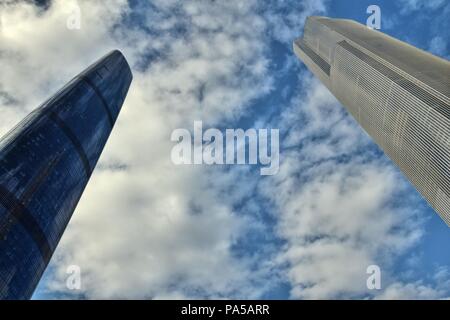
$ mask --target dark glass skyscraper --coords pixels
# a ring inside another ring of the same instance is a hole
[[[298,56],[347,109],[355,119],[399,168],[446,223],[450,226],[450,62],[435,56],[391,37],[350,20],[334,19],[323,17],[309,17],[306,23],[303,37],[294,41],[294,51]]]
[[[129,66],[122,54],[118,51],[113,51],[98,61],[72,80],[57,93],[28,116],[0,140],[0,299],[26,299],[30,298],[42,275],[67,225],[98,160],[120,111],[132,80],[132,74]]]

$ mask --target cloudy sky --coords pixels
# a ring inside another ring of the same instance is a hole
[[[348,298],[450,298],[450,231],[396,168],[326,89],[292,53],[292,40],[302,34],[305,17],[315,15],[348,18],[365,23],[368,16],[365,9],[372,4],[380,5],[382,31],[442,57],[450,58],[450,4],[447,0],[349,1],[290,0],[266,1],[115,0],[111,1],[73,0],[33,1],[0,0],[0,134],[4,134],[27,114],[88,65],[112,49],[121,49],[132,67],[134,79],[120,116],[87,188],[33,298],[259,298],[279,299]],[[239,165],[209,166],[175,166],[171,161],[171,132],[178,127],[192,130],[194,120],[203,120],[203,127],[226,128],[278,128],[280,132],[280,171],[274,176],[260,176],[257,166]],[[82,289],[73,291],[66,288],[67,268],[70,264],[80,266],[82,274]],[[366,268],[373,263],[381,267],[382,289],[368,291]],[[80,8],[81,29],[69,29],[66,23]]]

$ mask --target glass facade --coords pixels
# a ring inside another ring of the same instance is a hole
[[[294,42],[294,51],[345,107],[355,119],[393,161],[446,223],[450,226],[450,127],[450,62],[435,56],[350,20],[334,19],[323,17],[309,17],[306,23],[304,36]]]
[[[120,111],[132,80],[132,74],[129,66],[122,54],[118,51],[113,51],[95,63],[71,81],[57,93],[28,116],[0,140],[0,299],[29,299],[38,283],[68,223],[102,151]]]

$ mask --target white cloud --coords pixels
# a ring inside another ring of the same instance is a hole
[[[377,299],[392,300],[394,299],[399,300],[405,300],[418,299],[422,300],[429,299],[438,299],[442,297],[442,293],[435,289],[429,286],[424,285],[420,283],[406,283],[408,284],[400,283],[395,283],[390,285]]]
[[[1,11],[0,62],[4,67],[0,76],[2,95],[0,133],[4,133],[16,122],[70,78],[107,51],[118,47],[134,67],[134,80],[121,114],[106,147],[98,168],[94,173],[56,252],[46,282],[40,288],[40,293],[65,291],[66,266],[78,264],[82,271],[83,295],[89,298],[198,297],[213,297],[258,298],[276,282],[276,277],[269,282],[273,267],[270,262],[255,263],[256,256],[236,258],[231,248],[250,230],[264,227],[251,216],[234,211],[234,207],[251,191],[246,184],[234,186],[238,177],[251,176],[250,171],[240,169],[225,171],[219,168],[175,167],[170,161],[170,132],[177,127],[191,127],[193,120],[200,119],[208,125],[218,125],[236,120],[245,112],[251,100],[270,92],[273,78],[268,74],[267,19],[256,12],[257,1],[232,1],[217,3],[198,3],[194,1],[153,1],[154,7],[140,10],[143,25],[130,27],[122,21],[130,11],[126,1],[118,0],[100,4],[92,1],[77,1],[81,8],[81,30],[70,30],[65,27],[76,1],[53,1],[46,11],[27,3],[11,2]],[[6,93],[18,101],[13,106],[6,99]],[[118,165],[124,169],[113,169]]]
[[[81,30],[69,30],[66,26],[66,22],[71,13],[76,1],[54,1],[49,10],[43,11],[37,7],[26,2],[13,2],[9,5],[4,3],[0,12],[0,61],[2,68],[0,75],[0,89],[18,101],[14,106],[1,105],[3,111],[12,108],[17,112],[12,112],[0,120],[0,135],[8,131],[12,123],[18,122],[25,115],[46,99],[50,93],[54,92],[86,66],[115,46],[115,42],[110,35],[109,31],[120,17],[121,13],[126,7],[126,1],[115,0],[101,6],[88,2],[84,3],[82,14],[83,26]]]
[[[413,281],[409,283],[401,282],[395,282],[389,285],[377,299],[399,299],[403,300],[412,299],[419,299],[423,300],[434,299],[450,299],[448,288],[450,287],[450,270],[446,267],[441,267],[436,269],[435,273],[431,280],[431,284],[426,284],[421,281]]]
[[[431,39],[430,42],[428,51],[429,51],[433,54],[449,59],[450,55],[447,49],[448,43],[447,45],[447,40],[440,36],[436,36]]]
[[[287,151],[282,151],[280,173],[265,180],[245,167],[176,167],[170,161],[170,133],[177,127],[191,128],[193,120],[201,119],[207,125],[214,126],[233,123],[247,112],[252,101],[272,92],[274,77],[269,72],[269,39],[275,39],[286,44],[301,33],[306,15],[324,11],[325,7],[322,1],[298,2],[287,15],[284,0],[273,6],[259,7],[256,1],[199,2],[193,1],[153,1],[153,9],[141,8],[135,12],[141,14],[142,24],[131,27],[122,20],[131,12],[125,0],[104,2],[80,1],[82,16],[82,30],[68,30],[65,25],[74,1],[55,0],[45,12],[29,4],[11,2],[0,11],[0,113],[0,135],[7,130],[75,74],[109,50],[116,48],[122,50],[134,69],[134,81],[120,116],[99,163],[53,258],[47,279],[40,287],[40,294],[48,292],[69,294],[65,288],[66,266],[78,264],[82,271],[82,295],[88,298],[184,298],[214,297],[259,298],[283,280],[291,281],[293,298],[335,297],[365,294],[365,269],[368,264],[379,263],[389,274],[390,260],[414,244],[421,235],[419,210],[408,188],[395,169],[380,157],[373,159],[368,146],[370,140],[342,110],[323,86],[301,74],[310,83],[282,114],[276,125],[287,135],[283,142]],[[265,233],[272,227],[264,224],[261,211],[271,201],[274,205],[272,215],[276,222],[276,234],[287,242],[280,253],[271,246],[238,257],[232,249],[243,237],[253,232]],[[389,205],[397,195],[407,198],[398,209]],[[386,294],[399,290],[393,278]]]
[[[293,287],[291,294],[293,298],[332,298],[374,296],[366,287],[366,270],[369,265],[376,264],[380,266],[387,283],[391,282],[390,276],[393,259],[415,244],[423,236],[420,224],[420,207],[414,194],[396,169],[380,156],[375,156],[368,138],[357,126],[356,122],[348,116],[324,87],[305,73],[301,73],[307,94],[295,99],[290,109],[286,112],[282,122],[287,134],[286,145],[295,147],[284,153],[280,173],[263,187],[265,194],[274,201],[278,209],[278,234],[288,243],[277,259],[287,264],[287,276]],[[402,198],[400,207],[392,204]]]
[[[426,9],[432,9],[432,10],[440,8],[447,1],[443,0],[402,0],[399,2],[403,5],[402,7],[402,11],[404,12],[408,12]]]
[[[273,38],[291,47],[293,40],[299,37],[303,28],[305,19],[310,15],[315,14],[315,15],[324,14],[326,10],[326,4],[330,1],[293,1],[291,2],[283,0],[276,0],[271,2],[268,9],[265,13],[265,17],[269,24],[269,31]]]

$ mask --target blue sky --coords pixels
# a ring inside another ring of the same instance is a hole
[[[13,125],[71,77],[109,49],[120,48],[131,63],[135,78],[120,118],[94,174],[34,298],[255,298],[278,299],[347,298],[445,298],[450,296],[450,252],[446,245],[450,240],[450,230],[327,90],[311,74],[292,52],[292,40],[302,34],[305,17],[312,14],[351,19],[365,24],[368,6],[376,3],[381,9],[381,31],[443,57],[449,57],[449,3],[440,0],[368,1],[277,1],[217,4],[212,2],[142,1],[117,1],[105,3],[84,1],[54,1],[45,9],[12,0],[1,14],[0,52],[15,53],[0,55],[5,72],[0,78],[0,109],[5,116],[0,121],[1,134]],[[192,130],[193,120],[203,120],[205,126],[221,128],[280,128],[280,173],[270,177],[260,177],[258,168],[249,166],[174,167],[168,159],[172,145],[169,138],[171,130],[182,127]],[[82,272],[82,291],[70,291],[65,287],[66,267],[73,264],[80,265]],[[382,290],[370,291],[365,287],[366,269],[369,264],[378,264],[382,271]],[[82,26],[80,30],[67,30],[64,22],[80,6]],[[22,86],[30,70],[36,70],[37,76]],[[127,169],[116,170],[118,163]]]
[[[365,24],[369,15],[366,10],[369,5],[375,4],[380,7],[382,15],[382,31],[390,35],[447,59],[450,51],[448,41],[443,41],[442,48],[439,52],[431,48],[431,42],[434,37],[449,38],[448,30],[450,30],[449,22],[445,17],[450,8],[444,1],[424,2],[420,5],[420,0],[411,5],[406,1],[362,1],[343,0],[329,2],[326,16],[330,17],[352,19],[361,23]],[[439,266],[450,266],[450,252],[445,244],[450,242],[450,235],[448,228],[420,196],[414,188],[408,187],[407,193],[411,193],[411,200],[417,204],[426,217],[424,225],[424,234],[420,242],[397,258],[392,267],[395,274],[402,276],[413,271],[414,275],[408,274],[404,277],[412,277],[432,286],[436,284],[433,278]],[[263,102],[267,103],[267,114],[257,114],[261,117],[270,117],[277,116],[284,111],[274,107],[284,105],[296,94],[295,90],[300,86],[302,79],[298,77],[299,70],[306,67],[299,61],[278,78],[274,89],[268,96],[256,101],[252,109],[256,110]],[[290,46],[275,40],[271,44],[273,74],[279,74],[287,57],[293,56]],[[288,284],[281,289],[268,295],[269,298],[288,298],[290,288]],[[251,114],[250,119],[245,118],[240,122],[243,127],[248,126],[248,120],[251,124],[255,115]],[[370,143],[370,149],[379,156],[380,150],[374,143]],[[386,156],[382,155],[382,161],[389,161]],[[411,260],[414,260],[414,265],[411,269]],[[401,176],[399,179],[406,180]]]

